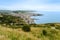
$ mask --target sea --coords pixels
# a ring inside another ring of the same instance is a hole
[[[41,14],[43,15],[41,16],[37,16],[33,17],[35,16],[32,17],[36,19],[37,20],[34,20],[36,24],[40,24],[51,23],[60,23],[60,11],[39,11],[36,13]]]

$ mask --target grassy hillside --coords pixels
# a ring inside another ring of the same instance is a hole
[[[22,18],[9,15],[1,14],[0,15],[0,40],[60,40],[60,23],[54,23],[40,24],[26,24],[26,23]]]
[[[31,25],[30,29],[31,27],[31,31],[29,32],[25,32],[21,29],[23,28],[12,29],[14,28],[9,28],[5,26],[0,25],[0,40],[60,40],[60,29],[59,29],[56,27],[60,26],[60,24],[54,24],[54,28],[55,26],[56,28],[57,29],[50,28],[53,27],[52,25],[48,24],[44,24],[36,25],[36,23],[34,27],[34,25]],[[44,31],[45,31],[45,32],[44,33]],[[60,28],[60,27],[59,27],[59,28]]]

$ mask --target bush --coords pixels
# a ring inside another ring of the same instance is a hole
[[[31,38],[27,38],[26,40],[31,40]]]
[[[22,30],[26,32],[30,32],[31,30],[29,26],[27,25],[26,25],[22,27]]]
[[[51,23],[50,26],[54,26],[56,25]]]
[[[47,36],[45,35],[47,35],[47,31],[45,30],[42,31],[43,35]]]
[[[55,28],[60,30],[60,26],[58,26]]]

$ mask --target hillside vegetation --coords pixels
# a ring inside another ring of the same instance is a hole
[[[0,14],[0,40],[60,40],[60,23],[53,23],[39,24],[26,24],[26,23],[22,18],[14,16],[2,14]]]
[[[30,31],[25,31],[21,28],[12,28],[12,25],[11,27],[10,25],[11,28],[10,28],[6,26],[0,25],[0,40],[60,40],[60,26],[59,28],[60,24],[54,24],[54,26],[49,25],[51,24],[42,24],[38,25],[34,24],[35,25],[30,24],[32,25],[29,25],[30,29]],[[54,30],[53,26],[54,27],[56,28]],[[23,26],[24,26],[24,25],[23,24]],[[26,26],[26,25],[25,24],[25,26]]]

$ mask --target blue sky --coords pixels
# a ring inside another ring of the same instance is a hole
[[[60,11],[60,0],[0,0],[0,9],[4,9],[13,10],[35,10],[48,11]]]

